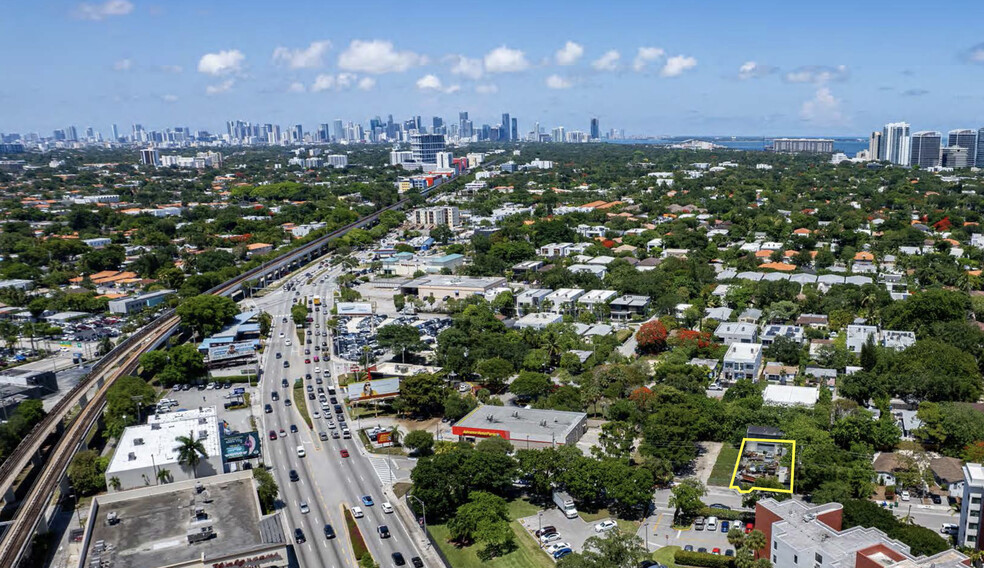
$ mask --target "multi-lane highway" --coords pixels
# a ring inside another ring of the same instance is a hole
[[[357,438],[354,423],[349,422],[352,439],[342,437],[342,424],[335,416],[329,388],[336,386],[330,363],[323,360],[323,355],[331,351],[331,342],[326,336],[325,320],[330,317],[331,292],[340,268],[311,270],[313,278],[298,276],[290,280],[298,285],[291,292],[278,287],[274,293],[247,301],[274,316],[274,327],[261,359],[263,374],[255,407],[261,416],[262,434],[266,439],[265,459],[272,468],[278,483],[288,531],[293,538],[295,528],[301,528],[307,541],[294,546],[301,566],[330,568],[356,565],[346,534],[342,508],[356,506],[362,509],[364,516],[356,521],[374,558],[383,567],[393,566],[392,552],[401,552],[409,566],[413,557],[420,556],[407,528],[396,514],[383,512],[384,496],[381,483]],[[290,313],[291,303],[318,296],[324,300],[318,312],[312,311],[311,334],[299,341]],[[328,414],[314,419],[314,430],[308,428],[294,400],[293,385],[300,378],[305,386],[305,400],[310,412],[321,411],[318,388],[323,389],[330,406]],[[332,525],[337,537],[329,540],[324,533],[325,523]],[[390,538],[381,538],[376,530],[381,524],[388,527]],[[306,399],[306,389],[309,384],[315,392],[315,400]],[[369,495],[375,505],[365,507],[361,498]],[[343,403],[341,392],[336,390],[337,403]],[[290,470],[297,472],[297,481],[291,481]],[[328,440],[320,440],[319,432],[328,434]],[[307,505],[309,512],[301,513],[302,503]],[[299,457],[298,446],[304,448],[304,457]],[[276,440],[268,439],[271,429],[276,435]],[[264,412],[268,403],[272,412]]]

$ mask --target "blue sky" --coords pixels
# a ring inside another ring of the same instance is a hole
[[[984,127],[984,1],[952,0],[942,9],[924,1],[825,2],[693,0],[689,2],[637,1],[494,2],[284,1],[91,0],[85,1],[8,2],[0,22],[6,52],[0,63],[0,132],[48,131],[72,124],[107,132],[114,121],[126,132],[134,121],[152,129],[178,125],[222,131],[227,118],[306,126],[339,118],[366,123],[370,117],[392,113],[397,120],[416,114],[456,120],[458,110],[468,110],[474,122],[496,124],[502,111],[517,116],[523,133],[537,120],[547,131],[556,125],[587,131],[590,116],[600,117],[602,129],[623,128],[627,134],[863,135],[889,121],[909,121],[913,131]]]

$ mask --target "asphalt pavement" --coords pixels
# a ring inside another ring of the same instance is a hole
[[[317,363],[304,364],[304,350],[307,345],[297,340],[294,324],[289,316],[292,298],[319,295],[324,301],[321,311],[311,314],[324,331],[324,320],[329,317],[334,280],[341,269],[311,270],[314,277],[311,285],[304,284],[308,279],[297,275],[299,296],[283,291],[279,282],[273,292],[247,301],[252,305],[273,315],[274,329],[261,357],[262,376],[254,402],[254,411],[259,418],[265,445],[264,460],[270,466],[280,488],[281,504],[290,536],[301,527],[308,542],[295,546],[300,566],[331,568],[356,565],[346,534],[343,512],[345,507],[359,506],[366,515],[356,521],[375,560],[383,567],[393,566],[392,552],[401,552],[408,563],[413,556],[422,556],[420,543],[425,539],[416,526],[409,530],[399,515],[384,513],[380,504],[385,500],[383,486],[376,468],[380,466],[379,460],[367,454],[353,431],[353,439],[318,439],[318,431],[330,431],[325,417],[315,419],[315,430],[308,429],[295,404],[286,407],[285,399],[293,399],[292,387],[295,380],[313,372]],[[324,523],[330,523],[338,536],[330,540],[323,536]],[[386,525],[392,535],[382,540],[376,532],[379,525]],[[371,496],[375,505],[366,507],[360,500],[363,495]],[[289,473],[292,469],[298,472],[299,480],[291,483]],[[331,377],[325,377],[325,387],[335,382],[333,370]],[[268,439],[270,429],[278,433],[277,441]],[[310,513],[300,512],[302,502],[307,503]],[[267,414],[262,410],[268,402],[274,412]],[[297,446],[304,447],[305,457],[298,457]],[[279,391],[280,401],[273,401],[270,394]],[[310,410],[315,410],[317,401],[307,400]],[[283,390],[281,382],[285,377],[290,386]],[[290,433],[290,425],[297,425],[298,433]],[[438,566],[425,557],[426,566]],[[283,368],[284,359],[290,362],[290,368]],[[348,451],[348,457],[341,457],[342,449]],[[287,433],[285,437],[278,436],[281,429]],[[322,274],[332,275],[322,282]],[[276,352],[282,353],[282,360],[275,357]],[[403,505],[393,502],[394,507]]]

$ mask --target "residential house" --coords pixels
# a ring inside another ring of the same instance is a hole
[[[771,324],[763,327],[760,340],[762,344],[767,346],[772,344],[778,337],[784,337],[791,340],[800,345],[804,344],[804,332],[802,327],[791,325],[775,325]]]
[[[896,472],[901,469],[901,465],[898,454],[891,452],[881,452],[875,458],[872,465],[875,473],[875,481],[878,485],[889,486],[896,486],[897,482],[895,476]]]
[[[862,346],[870,340],[874,342],[877,338],[878,329],[876,326],[862,325],[848,325],[847,330],[846,343],[847,349],[855,353],[860,353]]]
[[[611,301],[610,306],[610,311],[612,319],[629,319],[636,315],[641,316],[645,314],[650,303],[650,296],[640,295],[624,295]]]
[[[714,337],[719,338],[724,344],[729,345],[736,343],[752,344],[757,342],[758,337],[758,327],[753,324],[737,322],[721,322],[714,331]]]
[[[947,496],[955,498],[962,497],[964,485],[963,467],[963,463],[961,459],[950,457],[938,457],[930,460],[929,468],[933,475],[936,484],[945,492]]]
[[[724,357],[722,367],[722,379],[731,382],[743,379],[757,380],[762,365],[762,345],[757,343],[744,343],[736,342],[731,343]]]

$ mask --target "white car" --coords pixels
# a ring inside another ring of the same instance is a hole
[[[546,547],[546,552],[551,555],[561,549],[566,548],[571,548],[570,544],[566,542],[556,542]]]
[[[285,333],[284,332],[280,332],[279,335],[280,338],[284,338],[285,337]]]
[[[302,514],[306,514],[310,512],[309,506],[308,506],[307,502],[301,502],[300,505],[300,511]]]
[[[316,373],[320,373],[321,371],[320,367],[315,367],[314,372]]]
[[[382,503],[381,504],[381,508],[384,513],[388,514],[393,513],[394,510],[392,506],[389,502],[384,502]]]
[[[540,536],[541,543],[546,544],[552,542],[558,541],[562,538],[559,533],[551,533],[549,534],[545,534]]]
[[[316,409],[314,412],[313,410],[312,416],[314,419],[318,419],[322,416],[320,414]]]
[[[351,508],[351,511],[354,518],[361,518],[365,515],[364,514],[361,508],[357,506]]]
[[[609,519],[598,523],[594,526],[594,530],[599,533],[611,530],[617,527],[617,523],[613,520]]]
[[[285,345],[290,346],[292,344],[290,339],[286,339],[285,341]]]
[[[901,491],[900,496],[901,500],[907,502],[908,500],[909,502],[911,497],[909,492],[907,491]]]

